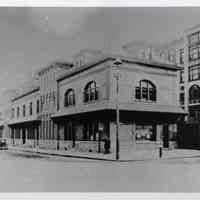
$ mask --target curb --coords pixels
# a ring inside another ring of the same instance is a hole
[[[144,161],[142,162],[149,161],[161,161],[177,159],[192,158],[200,158],[200,155],[182,156],[181,155],[176,157],[177,156],[172,157],[156,158],[138,159],[124,159],[118,160],[105,158],[101,158],[86,156],[63,154],[59,154],[55,152],[55,153],[50,152],[46,152],[34,151],[26,149],[21,149],[7,148],[9,149],[5,151],[9,151],[13,153],[17,152],[21,152],[32,153],[43,155],[45,156],[46,155],[58,157],[75,158],[81,159],[98,160],[103,161],[120,162],[138,162]]]
[[[35,151],[19,149],[10,149],[6,150],[11,152],[12,150],[12,153],[19,152],[35,153],[37,154],[46,155],[61,157],[75,158],[84,159],[94,160],[109,161],[113,161],[111,162],[115,161],[115,162],[118,160],[112,159],[100,158],[85,156],[72,155],[68,155],[53,153],[43,152]]]

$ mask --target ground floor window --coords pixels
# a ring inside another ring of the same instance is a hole
[[[136,132],[135,136],[136,138],[136,142],[143,142],[152,141],[156,141],[156,132],[154,131],[154,127],[151,125],[136,125]]]
[[[109,137],[108,123],[99,121],[98,120],[94,120],[92,121],[84,121],[76,125],[75,130],[76,140],[89,141],[96,141],[103,140],[107,137]]]
[[[15,137],[16,139],[20,139],[20,128],[16,128],[15,131]]]
[[[64,140],[72,140],[73,139],[74,129],[72,122],[68,121],[70,122],[66,122],[64,128]]]

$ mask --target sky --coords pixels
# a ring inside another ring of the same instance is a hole
[[[136,41],[145,41],[157,44],[165,43],[177,38],[182,34],[184,30],[199,24],[200,14],[200,8],[189,7],[181,8],[170,7],[156,8],[151,7],[147,8],[129,8],[101,8],[89,7],[79,8],[65,7],[59,8],[53,7],[49,8],[29,7],[0,7],[0,59],[1,63],[0,70],[0,101],[4,98],[8,90],[15,89],[26,85],[29,79],[33,76],[36,71],[54,61],[71,61],[73,55],[84,49],[108,49],[114,51],[124,45]]]

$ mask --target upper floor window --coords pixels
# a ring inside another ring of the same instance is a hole
[[[13,107],[11,110],[11,117],[13,120],[15,113],[15,109]]]
[[[184,93],[180,93],[179,95],[179,99],[180,105],[184,105],[185,96]]]
[[[66,107],[71,105],[75,105],[75,93],[73,89],[68,89],[65,94],[64,99],[64,106]]]
[[[200,58],[200,46],[197,46],[193,47],[189,47],[189,61],[192,61]]]
[[[192,34],[188,37],[189,43],[189,45],[192,45],[198,42],[199,40],[200,42],[200,32],[197,32]]]
[[[193,104],[194,103],[200,103],[200,87],[198,85],[194,85],[190,87],[189,92],[189,103]]]
[[[36,103],[36,113],[39,113],[39,109],[40,105],[39,98]]]
[[[168,51],[168,61],[174,63],[175,61],[175,52],[173,51]]]
[[[182,69],[180,72],[180,83],[184,83],[184,71]]]
[[[30,102],[29,107],[29,114],[32,115],[32,102]]]
[[[138,100],[152,101],[156,101],[156,88],[154,84],[147,80],[141,80],[137,86],[135,88],[135,98]]]
[[[184,64],[184,49],[182,47],[179,52],[180,56],[179,54],[179,60],[180,64]]]
[[[17,118],[19,118],[20,113],[20,109],[18,105],[17,110]]]
[[[189,69],[189,74],[188,72],[189,78],[188,76],[189,80],[190,81],[199,80],[200,78],[200,65],[196,65],[194,66],[190,66]]]
[[[25,117],[26,113],[26,107],[24,103],[23,108],[23,117]]]
[[[88,102],[93,101],[98,99],[98,90],[96,84],[96,82],[94,81],[90,81],[92,82],[89,82],[86,86],[84,90],[84,102]]]

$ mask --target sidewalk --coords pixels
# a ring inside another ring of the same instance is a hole
[[[86,152],[82,152],[66,151],[51,150],[47,149],[32,148],[29,148],[15,147],[11,146],[7,149],[16,152],[22,152],[37,153],[47,155],[59,156],[66,157],[81,158],[90,159],[103,160],[114,161],[114,155],[112,154],[93,153]]]
[[[184,149],[172,149],[174,150],[163,149],[162,154],[162,158],[159,157],[159,153],[158,149],[154,149],[153,151],[144,151],[146,150],[127,152],[121,152],[120,155],[120,160],[118,161],[138,161],[153,160],[157,160],[162,159],[160,160],[168,159],[189,158],[195,157],[199,157],[200,159],[200,150]],[[22,152],[37,153],[45,155],[59,156],[64,157],[78,158],[85,159],[103,160],[108,161],[115,161],[115,155],[114,153],[110,154],[94,153],[84,152],[61,151],[45,149],[28,148],[16,147],[11,146],[10,148],[9,146],[9,150],[15,152]]]

